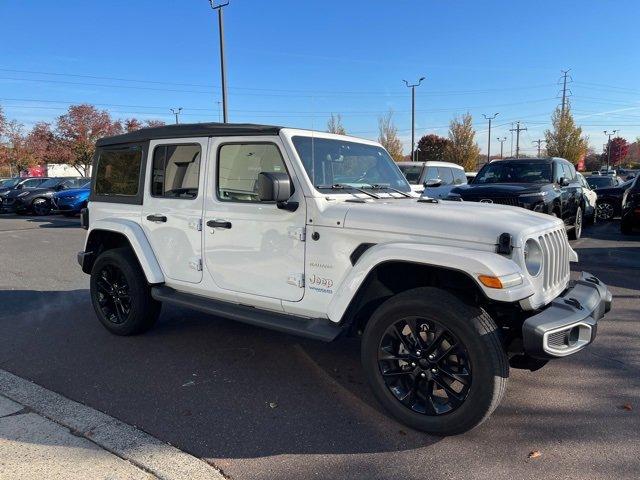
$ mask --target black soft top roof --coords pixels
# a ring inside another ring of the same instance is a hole
[[[265,125],[250,124],[212,123],[177,124],[155,127],[145,128],[129,133],[99,139],[96,144],[98,147],[128,143],[142,142],[157,139],[214,136],[244,136],[277,135],[282,127]]]

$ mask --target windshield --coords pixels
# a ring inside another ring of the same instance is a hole
[[[418,184],[422,173],[423,167],[422,165],[398,165],[398,166],[410,184]]]
[[[519,161],[501,162],[493,162],[485,165],[477,175],[473,181],[474,184],[507,183],[550,183],[552,178],[552,169],[550,163],[536,162]]]
[[[355,187],[371,185],[385,185],[404,192],[410,192],[411,188],[397,166],[386,151],[378,146],[342,140],[296,136],[292,138],[293,143],[306,171],[316,188],[330,188],[334,185],[343,185]]]
[[[6,188],[10,188],[15,186],[23,179],[19,178],[12,178],[14,179],[10,179],[3,181],[0,187]]]
[[[588,183],[591,188],[595,189],[614,186],[615,182],[613,177],[605,176],[596,176],[592,177],[588,177],[587,180]]]

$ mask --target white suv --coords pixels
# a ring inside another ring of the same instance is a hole
[[[468,431],[489,416],[503,395],[510,367],[537,369],[549,359],[576,353],[595,339],[597,321],[611,308],[611,295],[606,286],[587,273],[571,283],[569,261],[577,261],[560,219],[509,206],[417,198],[395,163],[378,143],[356,138],[304,130],[257,125],[197,124],[156,127],[98,141],[89,207],[82,214],[83,226],[88,229],[85,248],[77,257],[84,272],[91,274],[90,291],[97,317],[108,330],[119,335],[139,334],[154,325],[163,303],[176,304],[255,325],[330,342],[340,335],[361,335],[363,370],[376,397],[395,417],[414,428],[443,435]]]

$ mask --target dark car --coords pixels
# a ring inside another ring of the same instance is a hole
[[[471,184],[461,186],[452,190],[449,199],[501,204],[526,208],[531,210],[556,216],[562,219],[571,239],[580,239],[585,209],[582,187],[577,177],[575,167],[565,159],[552,157],[548,158],[495,160],[483,166]]]
[[[19,190],[15,190],[8,193],[3,203],[4,209],[18,213],[33,213],[36,215],[48,215],[51,211],[53,207],[52,198],[55,193],[65,189],[76,188],[85,183],[88,179],[67,177],[65,178],[51,178],[42,183],[36,188],[23,188]]]
[[[10,179],[4,180],[0,186],[0,213],[8,209],[6,202],[8,195],[13,191],[18,191],[27,188],[34,188],[38,186],[49,179],[46,177],[15,177]]]
[[[585,177],[590,187],[596,191],[602,188],[616,187],[623,182],[619,177],[612,175],[599,175],[590,175]]]
[[[640,229],[640,176],[637,176],[632,182],[631,187],[626,190],[623,196],[621,227],[621,232],[624,234],[631,234],[634,229]]]
[[[598,196],[596,204],[596,214],[599,220],[610,220],[621,215],[623,198],[625,191],[630,188],[634,180],[628,180],[628,181],[621,183],[614,187],[595,189]]]

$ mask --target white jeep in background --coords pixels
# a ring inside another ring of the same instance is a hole
[[[571,282],[569,262],[577,260],[560,219],[519,208],[492,204],[441,201],[416,197],[396,164],[379,144],[358,138],[304,130],[245,124],[197,124],[156,127],[99,140],[94,161],[90,202],[81,219],[88,231],[85,248],[77,258],[90,279],[90,296],[98,318],[109,331],[122,336],[140,333],[154,325],[163,303],[176,304],[251,324],[326,341],[345,335],[360,335],[363,370],[374,394],[391,414],[413,428],[441,435],[461,433],[481,423],[496,408],[504,392],[510,367],[537,369],[549,359],[567,356],[583,349],[595,339],[597,322],[610,308],[612,298],[606,286],[588,273]]]

